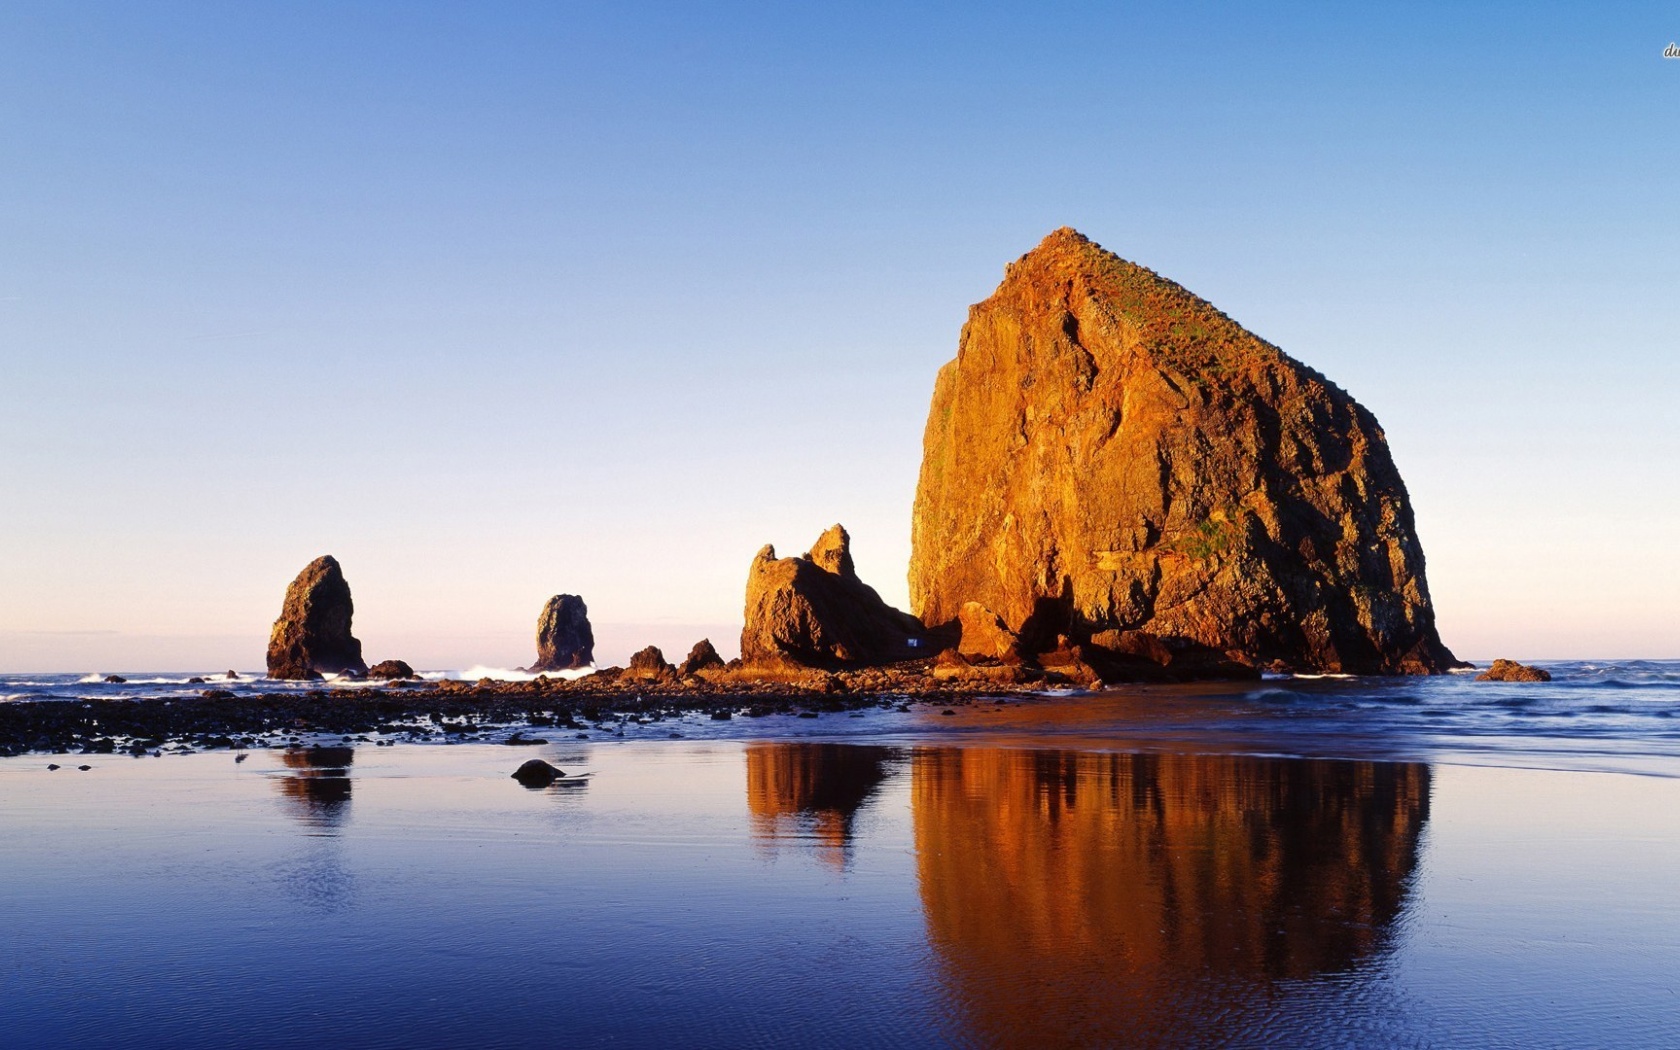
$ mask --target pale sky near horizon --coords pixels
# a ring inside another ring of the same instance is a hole
[[[1680,34],[1680,9],[1660,4],[1301,5],[1268,14],[1248,5],[625,5],[260,3],[7,3],[0,14],[0,672],[257,668],[286,582],[316,554],[336,554],[352,584],[365,653],[437,668],[528,663],[541,603],[561,590],[584,594],[610,663],[652,640],[678,653],[703,632],[733,651],[748,561],[763,542],[796,554],[836,520],[850,529],[860,574],[905,606],[909,521],[928,397],[970,305],[990,295],[1007,264],[1063,224],[1179,282],[1340,384],[1379,416],[1413,499],[1443,639],[1465,658],[1680,657],[1680,412],[1680,63],[1661,54]]]

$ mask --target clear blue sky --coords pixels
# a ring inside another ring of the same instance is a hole
[[[1344,386],[1379,415],[1413,496],[1444,637],[1468,657],[1680,654],[1680,63],[1660,57],[1680,28],[1674,4],[1191,5],[849,5],[10,3],[0,13],[0,671],[257,666],[285,584],[311,557],[331,551],[346,566],[368,655],[450,667],[528,662],[540,604],[559,590],[584,594],[612,661],[651,639],[674,649],[704,632],[732,649],[748,561],[762,542],[798,552],[835,520],[851,529],[860,572],[901,605],[920,437],[935,369],[952,356],[966,307],[990,294],[1006,264],[1063,223],[1185,285]]]

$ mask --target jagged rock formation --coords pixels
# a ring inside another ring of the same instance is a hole
[[[675,670],[666,660],[658,647],[650,645],[632,656],[628,666],[624,673],[626,677],[653,679],[667,679],[675,676]]]
[[[1551,674],[1546,670],[1506,659],[1496,659],[1489,669],[1475,676],[1477,681],[1526,682],[1548,682],[1552,680]]]
[[[360,642],[350,634],[353,609],[350,589],[335,558],[323,555],[304,568],[288,587],[281,613],[273,626],[267,654],[268,677],[278,679],[318,679],[325,673],[367,673]]]
[[[677,673],[683,677],[689,677],[703,670],[724,668],[726,664],[708,638],[703,638],[693,646],[687,657],[677,668]]]
[[[849,550],[849,535],[838,523],[825,532],[804,557],[778,559],[772,546],[766,545],[755,557],[749,570],[741,654],[745,664],[775,664],[789,661],[812,666],[883,663],[932,654],[923,644],[928,632],[919,620],[886,604],[875,590],[858,579]]]
[[[1437,673],[1458,664],[1438,638],[1408,497],[1376,419],[1344,392],[1177,285],[1109,253],[1071,229],[1061,229],[1011,266],[993,297],[971,308],[956,358],[940,370],[929,416],[914,514],[910,589],[913,610],[930,626],[951,623],[969,601],[993,610],[1029,649],[1050,648],[1061,634],[1082,645],[1109,631],[1152,635],[1181,667],[1229,662],[1310,672]]]
[[[559,594],[548,600],[540,616],[537,631],[538,660],[528,669],[533,672],[543,672],[578,669],[589,666],[593,660],[593,635],[584,600],[577,595]]]

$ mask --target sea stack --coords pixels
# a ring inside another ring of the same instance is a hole
[[[808,553],[800,557],[779,559],[769,544],[757,553],[749,570],[741,648],[742,661],[749,665],[793,663],[809,666],[877,664],[931,655],[925,647],[926,628],[915,617],[891,607],[857,576],[849,550],[849,534],[838,523],[825,531]]]
[[[593,635],[585,603],[579,595],[559,594],[548,600],[540,616],[537,631],[537,659],[528,670],[535,672],[546,672],[587,668],[593,663]]]
[[[1408,496],[1375,417],[1343,391],[1178,285],[1102,249],[1072,229],[1062,228],[1012,265],[992,297],[971,308],[955,357],[937,376],[913,516],[909,582],[913,611],[930,627],[956,622],[966,603],[977,602],[1030,650],[1050,648],[1063,638],[1091,649],[1283,670],[1330,673],[1437,673],[1461,665],[1439,640]],[[964,621],[986,619],[972,608]]]
[[[328,673],[366,674],[367,668],[362,656],[361,644],[351,633],[353,607],[350,589],[335,558],[323,555],[304,568],[288,587],[280,617],[274,622],[267,654],[268,677],[278,679],[317,679]]]

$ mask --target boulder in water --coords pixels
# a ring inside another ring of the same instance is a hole
[[[1548,682],[1552,680],[1551,674],[1546,670],[1506,659],[1496,659],[1489,669],[1475,676],[1477,681],[1522,682]]]
[[[546,787],[565,775],[563,771],[549,763],[540,759],[532,759],[523,763],[511,776],[527,788],[541,788]]]
[[[407,679],[415,677],[415,672],[409,664],[401,660],[384,660],[370,667],[367,672],[367,678],[388,680]]]

